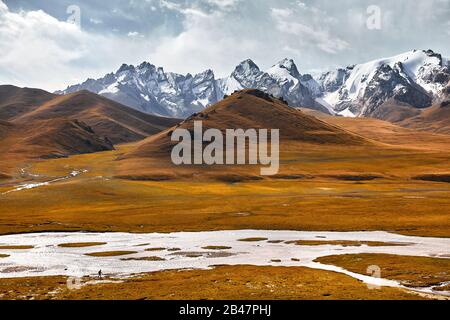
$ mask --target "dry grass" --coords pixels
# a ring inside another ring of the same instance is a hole
[[[185,182],[157,183],[78,179],[71,182],[11,194],[1,199],[0,233],[11,233],[47,231],[95,231],[156,232],[259,229],[330,231],[341,231],[382,230],[411,235],[450,237],[450,206],[450,186],[425,182],[391,181],[384,183],[356,184],[328,181],[308,181],[300,183],[289,181],[268,181],[231,185],[217,183]],[[239,212],[249,212],[245,215],[238,215]],[[34,206],[38,200],[41,206]]]
[[[450,292],[450,285],[445,285],[447,286],[442,286],[434,288],[435,291],[443,291]]]
[[[125,258],[120,260],[125,261],[147,261],[154,262],[161,261],[165,261],[166,259],[159,257],[155,256],[151,256],[151,257],[131,258]]]
[[[257,242],[266,241],[269,239],[265,238],[260,238],[257,237],[253,238],[248,238],[240,239],[237,241],[246,242]]]
[[[12,178],[10,175],[0,172],[0,180],[7,180]]]
[[[336,265],[356,273],[365,274],[369,266],[376,265],[381,268],[381,277],[399,281],[404,285],[410,287],[427,287],[436,286],[442,283],[450,281],[450,259],[444,259],[424,257],[411,257],[382,254],[362,254],[358,255],[348,255],[324,257],[316,261],[326,264]]]
[[[108,251],[104,252],[98,252],[86,254],[85,255],[93,257],[111,257],[127,255],[135,254],[138,252],[134,251]]]
[[[227,250],[232,249],[232,247],[224,246],[205,246],[207,247],[203,247],[202,249],[209,250]]]
[[[411,179],[421,173],[447,172],[450,154],[443,152],[414,152],[399,150],[340,149],[312,147],[283,154],[281,175],[301,175],[307,177],[300,180],[291,180],[268,178],[258,181],[248,181],[241,183],[223,183],[210,179],[215,174],[224,174],[225,168],[180,168],[188,174],[171,181],[131,181],[114,178],[120,169],[120,161],[116,161],[117,157],[131,149],[134,145],[124,145],[115,151],[36,163],[29,171],[55,177],[64,176],[73,169],[82,168],[89,171],[71,180],[44,187],[0,196],[1,213],[0,220],[0,234],[45,231],[86,231],[157,232],[253,229],[332,231],[376,231],[381,230],[411,235],[450,237],[450,184]],[[387,178],[368,181],[345,181],[330,177],[344,172],[354,175],[366,172],[382,175]],[[248,167],[243,169],[242,173],[254,170],[256,175],[257,168]],[[6,191],[12,187],[2,186],[1,190]],[[238,175],[241,168],[234,168]]]
[[[106,245],[108,243],[104,242],[85,242],[81,243],[68,243],[60,244],[57,246],[64,248],[79,248],[90,247]]]
[[[0,246],[0,250],[27,250],[35,248],[33,247],[35,246],[19,245],[17,246]]]

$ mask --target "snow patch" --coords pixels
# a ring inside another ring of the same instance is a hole
[[[357,116],[352,112],[351,112],[349,108],[346,109],[338,113],[338,115],[345,117],[355,118]]]
[[[299,80],[290,74],[290,73],[286,68],[279,65],[276,65],[266,71],[266,73],[273,77],[275,79],[281,82],[282,85],[287,83],[290,82],[295,86],[298,84]]]
[[[51,184],[63,181],[72,178],[76,177],[81,174],[86,173],[89,171],[87,170],[73,170],[73,171],[69,173],[69,175],[64,177],[58,178],[51,180],[42,182],[24,183],[20,184],[13,189],[2,193],[2,195],[6,195],[14,192],[18,192],[20,191],[34,189],[40,187],[47,186]],[[40,175],[36,175],[34,176],[41,177]]]

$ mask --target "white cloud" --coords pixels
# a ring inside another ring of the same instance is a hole
[[[314,30],[296,21],[297,17],[292,7],[286,8],[264,8],[259,12],[254,12],[256,19],[247,19],[245,14],[254,13],[250,11],[242,12],[242,7],[239,1],[228,1],[207,13],[199,9],[198,3],[192,2],[190,6],[184,6],[167,0],[163,0],[162,4],[167,9],[173,10],[184,15],[184,31],[177,36],[164,38],[150,55],[150,59],[153,63],[164,66],[169,69],[184,73],[191,72],[200,72],[207,68],[211,68],[215,71],[217,76],[228,76],[238,63],[245,59],[251,58],[263,68],[269,67],[286,56],[303,57],[305,51],[313,45],[320,51],[330,54],[344,50],[348,47],[348,43],[332,35],[326,30]],[[299,4],[300,10],[307,10],[309,15],[320,13],[318,9],[311,7],[303,7]],[[267,16],[276,18],[278,28],[273,28],[273,23],[267,20]],[[220,0],[202,0],[217,4]],[[303,70],[305,59],[298,66]],[[233,10],[239,5],[239,10],[233,12]]]
[[[0,12],[4,12],[8,10],[7,6],[3,3],[4,2],[0,0]]]
[[[305,47],[316,46],[324,52],[333,54],[349,48],[349,44],[335,35],[331,35],[327,29],[323,29],[323,26],[311,26],[298,22],[298,18],[291,9],[284,9],[272,8],[271,13],[276,23],[276,26],[278,30],[285,34],[296,37],[296,41],[301,45]],[[311,11],[318,13],[319,11],[313,8],[307,8]],[[300,3],[300,8],[305,9],[305,4]]]
[[[207,15],[207,12],[201,9],[207,6],[212,7],[212,12],[219,12],[217,11],[225,12],[236,7],[241,0],[195,0],[187,2],[183,5],[177,3],[170,0],[160,0],[160,7],[168,9],[177,11],[183,14],[190,14]]]
[[[100,19],[90,18],[90,22],[96,25],[102,24],[104,22]]]
[[[293,12],[291,9],[281,8],[272,8],[271,11],[272,16],[279,20],[288,18],[292,16]]]
[[[127,33],[128,37],[133,37],[131,38],[135,37],[134,38],[138,37],[142,37],[144,36],[139,33],[140,32],[135,31],[131,31],[133,32],[129,32],[128,35]]]
[[[0,62],[0,83],[43,88],[49,90],[61,89],[68,85],[82,81],[89,77],[100,76],[111,71],[112,67],[120,66],[124,62],[130,61],[137,63],[145,59],[150,51],[150,43],[138,43],[132,39],[123,39],[119,37],[95,35],[83,31],[75,25],[58,20],[42,11],[21,11],[17,13],[9,11],[5,4],[0,0]]]
[[[241,0],[206,0],[207,3],[214,5],[222,9],[228,9],[233,7]]]
[[[238,40],[239,35],[234,28],[229,28],[226,19],[227,19],[222,12],[218,11],[208,14],[199,14],[196,10],[182,9],[185,16],[185,29],[182,33],[175,37],[169,37],[163,38],[156,48],[150,55],[150,59],[153,63],[165,66],[173,70],[184,73],[200,72],[208,68],[213,68],[216,73],[221,76],[228,75],[239,62],[251,56],[258,51],[259,43],[256,39],[242,39],[242,41]]]
[[[208,13],[204,12],[198,5],[194,4],[193,4],[189,6],[183,6],[179,4],[166,0],[161,0],[160,5],[163,8],[179,12],[180,13],[187,16],[194,16],[207,17]]]
[[[337,66],[343,66],[392,55],[415,48],[436,50],[446,56],[450,55],[448,38],[449,28],[450,0],[428,0],[426,4],[407,0],[376,0],[382,9],[383,28],[378,32],[371,32],[366,28],[367,6],[370,0],[347,0],[339,3],[327,0],[147,0],[110,0],[107,4],[102,0],[77,0],[82,12],[83,30],[67,23],[63,1],[34,0],[34,5],[15,5],[15,0],[0,0],[0,84],[11,84],[44,88],[48,90],[61,89],[67,85],[102,76],[119,67],[122,63],[138,64],[145,60],[173,72],[186,73],[201,72],[210,67],[219,76],[227,76],[240,61],[251,58],[262,68],[269,67],[286,56],[294,58],[301,72]],[[61,12],[57,20],[46,12]],[[39,5],[42,11],[31,10]],[[29,11],[19,11],[22,6]]]

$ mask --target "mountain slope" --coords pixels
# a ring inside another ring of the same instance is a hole
[[[115,149],[109,140],[98,135],[88,126],[84,123],[77,120],[61,119],[35,121],[23,124],[16,124],[0,122],[0,171],[6,172],[10,172],[23,162],[35,159],[45,159],[66,157],[71,155],[98,152],[103,151]]]
[[[102,151],[113,150],[114,148],[112,144],[108,139],[100,137],[88,126],[84,123],[77,120],[56,119],[54,120],[48,120],[38,121],[24,127],[15,127],[8,137],[10,141],[20,141],[20,143],[15,143],[9,147],[9,152],[18,154],[23,153],[33,154],[40,159],[65,157],[69,155],[91,153]]]
[[[39,106],[39,105],[56,97],[55,95],[40,89],[22,88],[9,85],[0,85],[0,119],[8,121]]]
[[[13,125],[10,123],[6,121],[0,120],[0,139],[1,139],[7,136],[12,129]]]
[[[427,131],[439,133],[450,134],[450,86],[448,86],[445,92],[445,96],[441,101],[436,103],[431,107],[421,111],[419,114],[409,117],[397,122],[401,126],[414,129]]]
[[[446,134],[439,134],[431,132],[422,132],[407,128],[390,122],[372,118],[366,118],[362,117],[356,118],[332,116],[312,110],[304,109],[305,114],[311,115],[328,123],[339,127],[371,140],[376,141],[395,148],[419,150],[436,151],[440,152],[447,149],[450,144],[450,136]]]

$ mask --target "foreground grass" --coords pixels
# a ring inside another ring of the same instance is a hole
[[[234,266],[224,266],[209,270],[203,270],[171,271],[146,274],[136,278],[126,279],[119,283],[108,283],[83,286],[80,290],[69,290],[66,285],[66,278],[62,277],[33,278],[21,279],[0,279],[0,297],[4,299],[53,299],[86,300],[90,299],[139,300],[229,300],[268,300],[287,299],[291,300],[322,299],[332,300],[349,299],[392,299],[399,300],[422,299],[422,297],[400,289],[390,288],[383,288],[379,290],[370,290],[363,283],[347,276],[332,272],[301,268]]]
[[[324,257],[317,260],[319,262],[338,266],[353,272],[361,274],[366,274],[367,268],[372,265],[380,266],[381,270],[381,277],[399,281],[404,285],[410,287],[428,287],[437,286],[443,283],[450,281],[450,259],[445,259],[425,257],[411,257],[382,254],[361,254],[357,255],[348,255]]]

